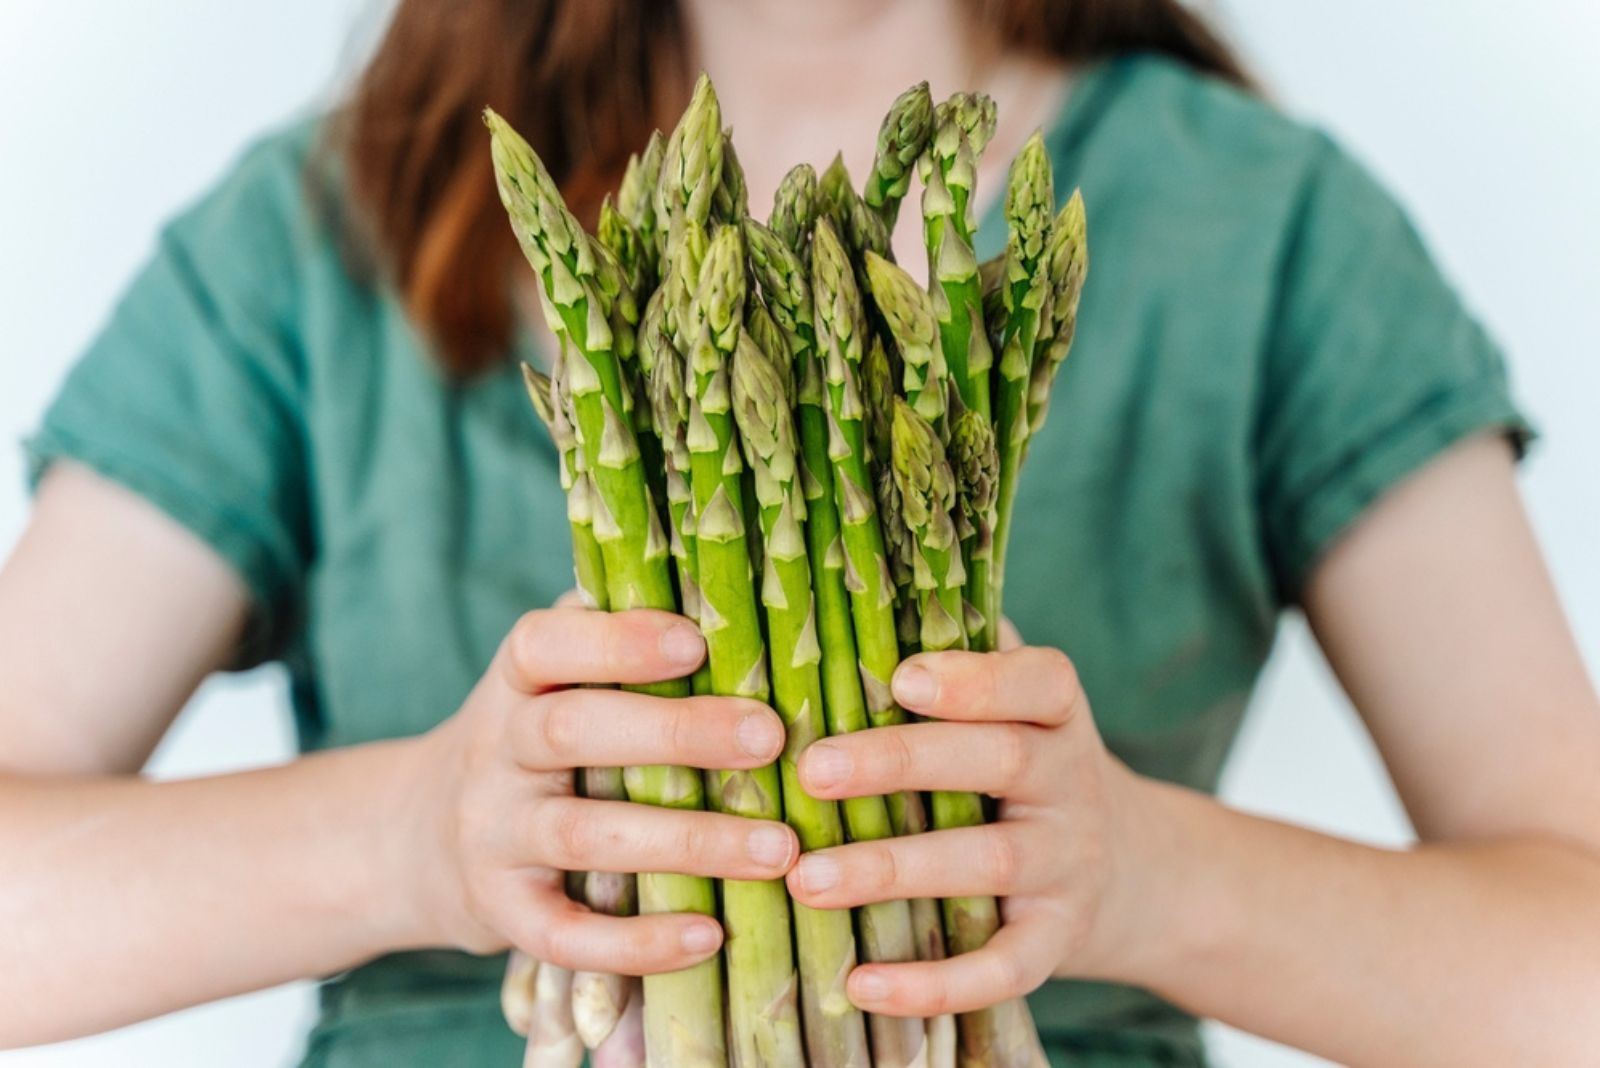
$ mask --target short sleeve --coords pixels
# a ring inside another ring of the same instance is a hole
[[[1400,208],[1361,167],[1321,137],[1285,248],[1277,308],[1264,355],[1258,431],[1258,491],[1265,548],[1282,599],[1297,601],[1314,567],[1339,536],[1382,494],[1453,444],[1476,433],[1505,432],[1520,456],[1533,434],[1511,397],[1503,354],[1463,305]]]
[[[302,377],[293,323],[295,214],[300,191],[297,167],[270,141],[249,152],[219,186],[162,231],[155,252],[127,289],[99,334],[66,379],[26,447],[30,482],[35,486],[52,460],[70,458],[135,491],[210,544],[239,574],[252,596],[252,619],[235,666],[251,666],[277,653],[291,625],[309,553]]]

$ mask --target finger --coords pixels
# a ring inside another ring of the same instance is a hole
[[[1051,789],[1053,775],[1045,763],[1052,752],[1048,730],[1021,723],[966,723],[924,722],[870,730],[829,738],[812,744],[802,754],[799,765],[800,780],[807,792],[821,799],[834,799],[892,794],[905,790],[971,791],[1020,800],[1031,800]]]
[[[1024,647],[1009,652],[995,653],[945,652],[912,656],[900,665],[892,679],[893,696],[905,708],[929,716],[945,719],[976,721],[1019,721],[1057,727],[1067,722],[1081,702],[1082,693],[1076,671],[1064,653],[1048,647]]]
[[[1041,831],[1032,824],[1016,821],[865,842],[804,854],[786,878],[792,897],[813,908],[832,909],[853,907],[884,901],[926,897],[1005,896],[1038,892],[1054,881],[1053,852]]]
[[[1025,644],[1019,630],[1008,617],[1002,617],[1000,626],[999,641],[999,649],[1003,652],[1008,652],[1020,648]]]
[[[540,971],[551,964],[574,971],[608,971],[626,975],[641,975],[680,970],[708,958],[722,946],[722,929],[713,918],[690,913],[661,913],[623,918],[601,915],[563,897],[541,894],[530,908],[526,893],[507,895],[516,905],[502,910],[499,926],[519,949],[541,962]]]
[[[851,1001],[865,1011],[887,1015],[929,1017],[973,1011],[1029,994],[1051,976],[1056,951],[1042,916],[1004,924],[983,948],[942,961],[858,966],[852,973],[846,987]]]
[[[570,689],[543,694],[509,719],[509,750],[518,763],[531,771],[551,771],[582,767],[604,767],[667,764],[712,769],[757,768],[775,761],[784,744],[783,722],[766,704],[742,698],[704,696],[670,699],[612,690]]]
[[[696,626],[681,617],[652,609],[602,614],[582,609],[554,608],[527,613],[519,620],[505,640],[499,657],[507,683],[522,692],[536,693],[562,686],[584,683],[645,683],[677,678],[689,674],[704,658],[704,643]]]
[[[530,805],[528,823],[523,836],[529,860],[563,870],[646,872],[671,872],[719,878],[763,880],[783,877],[799,854],[798,837],[783,823],[716,813],[677,810],[623,802],[602,801],[555,796]]]

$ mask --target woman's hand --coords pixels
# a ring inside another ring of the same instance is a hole
[[[409,797],[398,862],[410,891],[421,942],[489,953],[510,945],[564,968],[638,975],[684,968],[715,953],[723,940],[719,924],[707,916],[665,914],[620,918],[595,913],[565,896],[564,871],[676,872],[735,879],[781,878],[799,853],[797,839],[786,825],[702,812],[690,812],[574,797],[573,770],[580,767],[670,764],[707,768],[753,768],[773,762],[783,746],[783,724],[767,706],[750,700],[707,696],[668,700],[614,690],[573,688],[584,683],[644,683],[683,677],[705,657],[704,642],[691,622],[663,612],[637,611],[612,614],[558,608],[530,613],[520,620],[459,712],[413,746]]]
[[[841,908],[889,899],[989,895],[1003,897],[1004,926],[983,949],[944,962],[868,965],[855,969],[847,987],[853,1001],[868,1012],[925,1017],[971,1010],[1027,994],[1070,963],[1075,970],[1109,951],[1122,924],[1114,918],[1125,800],[1136,779],[1103,748],[1072,664],[1059,650],[1018,648],[993,654],[955,652],[915,655],[902,664],[893,679],[893,694],[903,707],[931,721],[826,739],[810,746],[799,764],[802,783],[819,798],[842,798],[918,790],[978,791],[1001,799],[1000,820],[988,825],[844,846],[803,856],[787,879],[795,898],[814,907]]]

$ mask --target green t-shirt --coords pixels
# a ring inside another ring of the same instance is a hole
[[[1325,136],[1289,121],[1266,104],[1157,57],[1129,57],[1087,70],[1047,137],[1061,195],[1083,187],[1094,253],[1077,342],[1021,482],[1005,607],[1027,637],[1073,655],[1110,748],[1138,772],[1212,791],[1284,608],[1293,602],[1322,553],[1377,496],[1459,438],[1494,427],[1524,439],[1499,352],[1464,310],[1393,201]],[[317,127],[308,123],[262,141],[205,197],[163,231],[158,248],[51,407],[29,449],[35,478],[54,457],[72,457],[133,488],[203,537],[239,571],[254,597],[254,624],[241,663],[279,657],[288,665],[300,742],[307,750],[422,732],[454,712],[519,613],[549,603],[571,585],[567,527],[554,454],[511,365],[463,383],[441,373],[392,292],[350,267],[307,190],[306,165]],[[328,1066],[517,1064],[518,1045],[497,1013],[501,959],[433,952],[391,956],[327,981],[307,1063]],[[1122,1066],[1203,1063],[1195,1022],[1146,994],[1128,988],[1056,982],[1034,995],[1035,1014],[1061,1063]],[[993,211],[981,224],[980,258],[1003,247],[1003,222]]]

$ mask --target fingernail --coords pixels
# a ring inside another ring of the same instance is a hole
[[[843,783],[851,774],[853,763],[848,753],[839,747],[825,743],[817,743],[808,748],[804,756],[804,776],[809,783],[818,788],[829,788]]]
[[[663,633],[660,639],[659,647],[664,657],[674,664],[693,666],[698,664],[704,654],[704,641],[697,629],[688,625],[675,625]]]
[[[805,891],[815,893],[831,889],[838,884],[840,873],[838,864],[831,859],[820,855],[810,855],[802,858],[797,868],[800,885]]]
[[[785,831],[775,827],[764,827],[752,831],[747,837],[746,850],[751,859],[764,866],[779,867],[786,866],[792,851],[792,836]]]
[[[782,736],[772,717],[764,712],[747,714],[736,726],[736,741],[740,749],[753,758],[773,759],[782,745]]]
[[[703,923],[695,923],[684,930],[681,941],[684,949],[692,954],[706,954],[715,949],[720,942],[720,932],[714,925]]]
[[[938,696],[938,684],[932,673],[920,665],[909,663],[901,666],[893,676],[892,689],[896,700],[908,707],[922,708],[932,704]]]
[[[890,992],[890,984],[884,977],[874,972],[858,972],[851,983],[854,995],[861,1000],[877,1002],[887,998]]]

